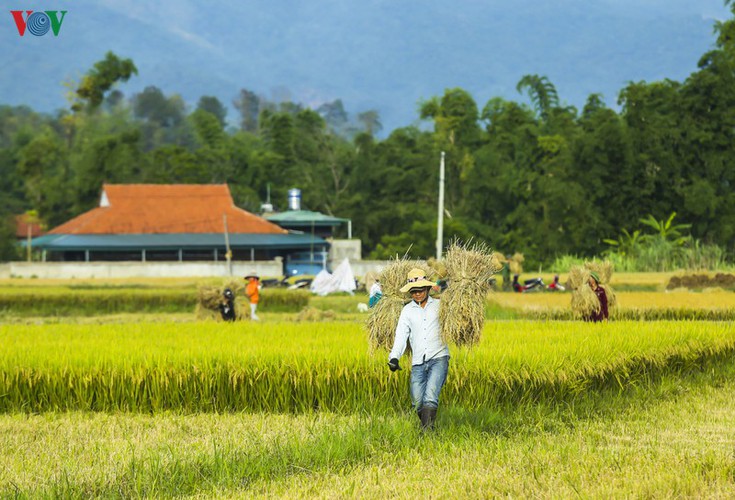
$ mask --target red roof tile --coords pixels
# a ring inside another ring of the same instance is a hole
[[[288,232],[279,226],[235,206],[227,185],[162,185],[140,184],[120,185],[104,184],[100,207],[91,210],[51,230],[49,234],[160,234],[183,233],[224,233],[223,215],[227,215],[227,225],[229,233],[261,233],[282,234]]]

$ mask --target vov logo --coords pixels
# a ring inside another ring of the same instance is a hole
[[[36,11],[28,10],[24,11],[20,10],[10,11],[16,25],[18,32],[21,37],[25,35],[26,31],[35,36],[42,36],[52,30],[54,36],[58,36],[60,30],[67,11]],[[25,11],[25,18],[22,16]],[[59,12],[61,15],[59,19]]]

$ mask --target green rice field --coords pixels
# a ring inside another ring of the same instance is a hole
[[[355,309],[364,296],[310,297],[309,307],[334,313],[329,320],[300,320],[295,311],[264,309],[261,322],[240,321],[233,324],[196,320],[193,309],[91,313],[83,303],[84,313],[39,314],[19,309],[0,313],[0,498],[258,497],[357,498],[428,496],[432,498],[545,497],[732,497],[735,491],[735,329],[727,316],[626,319],[623,315],[605,324],[586,324],[548,315],[532,320],[528,311],[560,310],[564,302],[557,297],[500,295],[490,304],[481,343],[471,350],[454,348],[435,432],[420,432],[408,395],[409,359],[402,358],[403,372],[390,373],[385,353],[369,351],[363,314]],[[701,292],[666,294],[662,292],[619,292],[620,302],[641,309],[735,310],[732,292],[715,291],[707,301]],[[111,289],[90,284],[83,294],[186,294],[175,287]],[[34,284],[34,293],[61,294],[67,283]],[[10,285],[0,283],[0,294],[14,295]]]

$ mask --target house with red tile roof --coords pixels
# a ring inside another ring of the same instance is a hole
[[[289,231],[259,216],[235,206],[227,184],[207,185],[104,184],[98,206],[52,229],[45,235],[33,239],[33,248],[43,250],[47,260],[68,261],[200,261],[225,260],[228,247],[233,260],[272,260],[277,257],[287,258],[290,254],[302,252],[321,253],[328,249],[329,243],[321,237],[300,232]]]

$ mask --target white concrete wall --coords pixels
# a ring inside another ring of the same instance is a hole
[[[30,262],[12,262],[8,264],[0,265],[0,278],[11,277],[48,279],[97,278],[164,277],[213,277],[228,276],[228,270],[226,262],[190,262]],[[242,276],[254,272],[263,277],[280,277],[283,273],[282,264],[280,260],[248,262],[232,261],[232,276]]]
[[[349,261],[354,275],[358,279],[364,276],[367,272],[371,271],[375,273],[378,273],[389,264],[389,261],[366,260],[362,261]]]
[[[346,257],[352,265],[353,261],[361,261],[361,239],[334,239],[332,240],[328,240],[330,243],[330,247],[328,257],[328,267],[331,269],[335,269]]]

